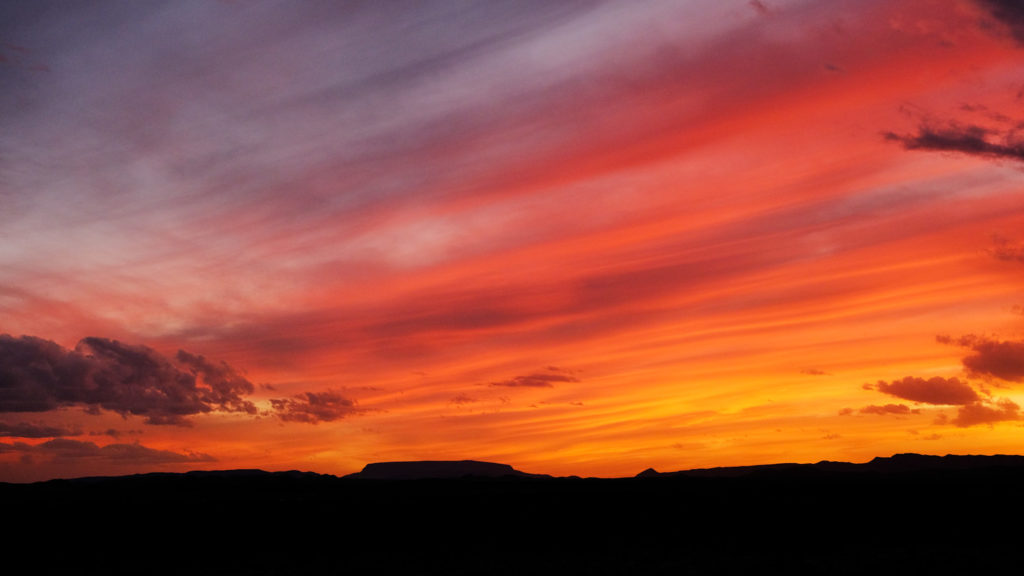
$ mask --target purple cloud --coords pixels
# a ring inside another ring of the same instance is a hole
[[[906,150],[918,150],[951,152],[984,157],[1024,161],[1024,142],[1016,138],[1014,132],[1003,132],[974,125],[963,126],[955,123],[951,123],[944,126],[936,127],[921,125],[916,134],[902,135],[891,132],[884,133],[885,139],[901,143]]]
[[[553,387],[555,383],[576,382],[580,381],[571,375],[558,373],[536,373],[532,374],[517,376],[507,380],[490,382],[490,386],[513,387]]]
[[[1018,0],[976,0],[980,5],[991,13],[996,19],[1004,24],[1018,43],[1024,46],[1024,4]]]
[[[276,414],[281,420],[289,422],[301,422],[313,424],[337,420],[366,411],[357,407],[356,401],[342,396],[334,391],[321,392],[323,393],[308,392],[302,393],[286,399],[270,399],[271,405]]]
[[[0,437],[43,438],[53,438],[67,436],[77,436],[82,434],[81,430],[74,428],[22,422],[16,422],[10,423],[0,422]]]
[[[88,460],[96,462],[112,464],[145,464],[149,465],[217,461],[212,456],[202,453],[179,453],[171,451],[154,449],[136,443],[132,444],[117,443],[100,446],[92,442],[58,438],[35,445],[20,442],[10,443],[0,443],[0,453],[7,452],[20,453],[24,456],[42,456],[51,458],[56,461],[65,460]]]
[[[198,356],[182,351],[178,353],[178,366],[151,348],[124,344],[114,340],[92,337],[82,339],[73,350],[67,350],[53,342],[30,336],[14,337],[0,333],[0,412],[42,412],[68,406],[80,406],[91,412],[106,410],[120,414],[144,416],[147,424],[189,425],[188,417],[209,412],[241,412],[256,414],[255,405],[241,396],[254,390],[254,386],[226,364],[215,365]]]

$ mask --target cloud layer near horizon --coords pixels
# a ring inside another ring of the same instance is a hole
[[[164,450],[153,449],[137,444],[112,443],[104,446],[99,446],[92,442],[67,439],[53,439],[34,445],[16,442],[12,444],[0,443],[0,453],[9,452],[19,454],[24,458],[47,457],[57,461],[71,461],[84,460],[136,466],[141,465],[153,465],[212,462],[216,461],[211,455],[197,453],[182,454]]]

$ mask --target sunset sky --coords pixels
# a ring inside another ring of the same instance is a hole
[[[862,461],[899,452],[982,454],[1024,452],[1024,40],[1024,7],[1013,0],[717,0],[454,2],[124,1],[0,3],[0,481],[200,469],[254,468],[347,474],[375,461],[473,459],[505,463],[530,473],[601,476],[771,462]]]

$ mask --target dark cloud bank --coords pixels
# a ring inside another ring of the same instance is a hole
[[[313,424],[338,420],[353,414],[364,412],[362,408],[358,408],[355,401],[332,391],[319,393],[309,392],[299,394],[287,399],[272,399],[271,404],[278,417],[283,421],[308,423]]]
[[[57,462],[71,460],[75,461],[88,460],[99,463],[114,464],[164,464],[210,462],[217,461],[212,456],[201,453],[188,453],[182,454],[170,451],[150,448],[137,443],[118,443],[99,446],[92,442],[61,438],[57,438],[33,445],[20,442],[8,443],[0,443],[0,453],[17,453],[30,460],[39,455]]]
[[[227,364],[210,362],[202,356],[179,350],[173,362],[149,347],[127,345],[114,340],[92,337],[82,339],[71,351],[53,342],[30,336],[0,335],[0,413],[52,411],[64,407],[80,407],[94,413],[104,410],[122,414],[143,416],[147,424],[189,426],[188,417],[209,412],[238,412],[256,414],[256,405],[242,397],[253,392],[255,386]]]
[[[989,11],[993,17],[1004,24],[1008,29],[1010,33],[1019,44],[1024,46],[1024,3],[1019,0],[976,0],[978,4]]]
[[[94,337],[83,338],[73,349],[66,349],[54,342],[31,336],[14,337],[0,333],[0,413],[41,413],[75,406],[95,415],[103,411],[145,417],[145,424],[189,426],[193,416],[209,413],[241,413],[257,416],[257,407],[247,397],[256,387],[237,370],[224,362],[213,362],[200,355],[181,350],[171,360],[145,345],[127,345],[116,340]],[[287,422],[315,423],[333,421],[364,411],[354,401],[332,391],[300,393],[286,399],[270,399],[273,414]],[[0,423],[0,436],[32,438],[56,438],[82,433],[65,427],[23,423]]]
[[[41,438],[54,438],[68,436],[76,436],[81,435],[81,430],[60,426],[41,424],[17,422],[11,423],[0,422],[0,437]]]

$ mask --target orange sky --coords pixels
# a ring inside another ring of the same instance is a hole
[[[0,201],[0,481],[206,468],[300,469],[344,475],[376,460],[488,459],[534,473],[623,476],[641,471],[823,459],[861,461],[894,453],[1020,453],[1024,396],[1024,50],[1024,14],[1001,0],[584,2],[421,3],[289,7],[194,0],[159,9],[128,2],[46,11],[46,2],[0,9]]]

